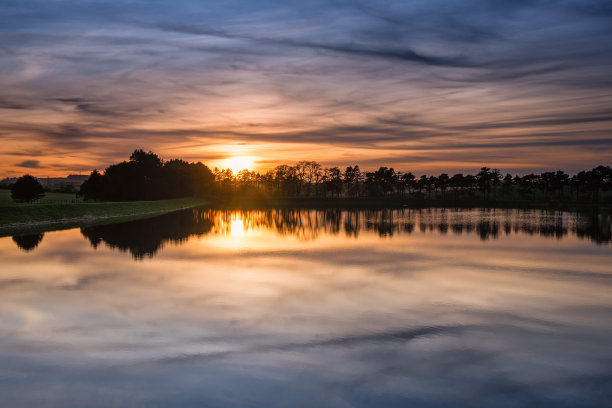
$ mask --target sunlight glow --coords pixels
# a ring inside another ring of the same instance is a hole
[[[236,219],[231,222],[230,232],[230,236],[239,238],[245,236],[245,232],[243,220],[241,219]]]
[[[254,162],[254,158],[247,156],[236,156],[225,160],[224,167],[231,169],[234,174],[235,174],[242,170],[248,169],[252,169]]]

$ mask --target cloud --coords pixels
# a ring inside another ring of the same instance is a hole
[[[16,164],[16,166],[20,167],[29,168],[40,168],[40,161],[38,160],[25,160],[21,162]]]
[[[28,105],[15,102],[6,101],[4,100],[0,100],[0,109],[6,109],[21,110],[25,110],[30,108],[30,106]]]
[[[301,48],[305,48],[315,50],[328,51],[364,57],[372,57],[401,60],[436,66],[465,66],[461,59],[456,59],[423,55],[409,48],[370,48],[347,43],[322,43],[289,39],[287,38],[271,38],[243,35],[231,34],[223,31],[176,24],[162,24],[155,25],[162,30],[182,33],[202,35],[218,37],[226,39],[239,40],[258,43],[266,45],[270,45]]]
[[[86,99],[82,98],[57,98],[53,100],[68,104],[81,104],[86,102]]]
[[[67,157],[62,163],[88,163],[99,168],[126,157],[133,148],[142,146],[206,161],[230,152],[235,143],[245,143],[260,164],[305,158],[331,163],[334,157],[349,161],[398,167],[408,161],[416,166],[450,166],[492,157],[515,166],[591,166],[610,159],[612,84],[612,51],[609,7],[596,2],[534,0],[502,3],[491,1],[356,1],[291,3],[270,1],[256,7],[243,0],[203,6],[196,2],[180,1],[177,7],[136,2],[84,3],[61,9],[39,1],[26,5],[11,1],[11,12],[0,17],[4,30],[0,35],[0,85],[4,92],[0,104],[0,136],[8,152],[35,150],[47,152],[40,162],[54,164],[52,157]],[[548,148],[557,151],[557,157],[536,154],[535,149]],[[14,171],[14,165],[0,165],[0,173]]]

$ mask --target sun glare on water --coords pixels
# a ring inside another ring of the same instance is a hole
[[[236,219],[231,222],[230,232],[230,236],[236,238],[240,238],[245,236],[245,231],[244,224],[242,219]]]

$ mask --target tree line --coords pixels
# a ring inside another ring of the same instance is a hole
[[[346,197],[407,197],[431,200],[461,200],[465,199],[508,200],[519,199],[523,200],[552,199],[581,201],[585,200],[599,201],[601,193],[612,190],[612,168],[608,166],[599,166],[587,171],[582,171],[572,176],[562,171],[546,172],[521,176],[508,174],[502,175],[498,169],[483,167],[475,174],[458,174],[422,175],[418,177],[410,172],[399,172],[386,166],[371,172],[362,172],[358,165],[349,166],[342,170],[338,167],[325,168],[315,161],[302,161],[292,166],[282,165],[264,173],[243,170],[234,175],[230,169],[214,171],[218,190],[225,195],[254,192],[293,197],[312,197],[323,198]]]
[[[153,152],[136,149],[128,160],[107,167],[103,173],[94,170],[80,188],[77,194],[87,200],[121,201],[150,200],[190,197],[237,197],[252,198],[257,197],[324,198],[393,197],[443,201],[476,200],[494,201],[525,200],[602,201],[602,193],[612,190],[612,167],[601,165],[571,176],[561,170],[521,176],[508,174],[502,175],[498,169],[483,167],[475,174],[446,174],[417,176],[410,172],[400,172],[386,166],[370,172],[363,172],[358,165],[345,167],[344,171],[338,167],[324,167],[316,161],[301,161],[292,166],[284,164],[262,173],[243,169],[235,174],[229,169],[210,169],[200,162],[191,163],[178,159],[164,161]],[[45,193],[36,184],[36,179],[26,175],[18,180],[12,187],[13,196],[15,200],[30,201]]]
[[[124,161],[107,167],[103,174],[94,169],[89,178],[82,184],[77,195],[82,196],[87,200],[123,201],[152,200],[191,197],[202,197],[212,194],[215,189],[215,177],[209,168],[200,162],[191,163],[178,159],[164,161],[152,152],[146,152],[141,149],[137,149],[131,155],[128,161]]]

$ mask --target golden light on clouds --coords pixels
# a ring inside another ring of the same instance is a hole
[[[248,7],[237,14],[223,6],[208,5],[200,11],[216,16],[204,23],[201,14],[156,2],[154,14],[181,24],[142,25],[139,2],[129,2],[102,14],[87,5],[75,12],[79,19],[43,2],[34,5],[15,2],[15,16],[26,16],[31,12],[49,16],[32,26],[28,18],[16,18],[6,29],[0,80],[0,178],[28,173],[41,177],[59,177],[106,167],[126,159],[134,149],[152,150],[163,158],[203,162],[210,167],[263,171],[304,160],[319,161],[324,167],[358,165],[365,171],[384,166],[415,173],[474,172],[483,165],[519,173],[555,170],[577,171],[612,161],[610,71],[608,21],[592,12],[576,13],[575,5],[541,10],[537,2],[529,5],[531,12],[507,26],[506,11],[498,14],[495,7],[465,11],[463,2],[454,3],[458,32],[431,20],[440,7],[399,2],[372,5],[372,13],[324,1],[332,15],[347,15],[331,24],[303,25],[302,15],[293,3],[278,2],[279,13],[253,13]],[[377,17],[388,13],[431,24],[401,26]],[[575,47],[575,54],[566,50],[569,43]],[[233,27],[239,14],[241,26]],[[545,21],[537,18],[544,11]]]

